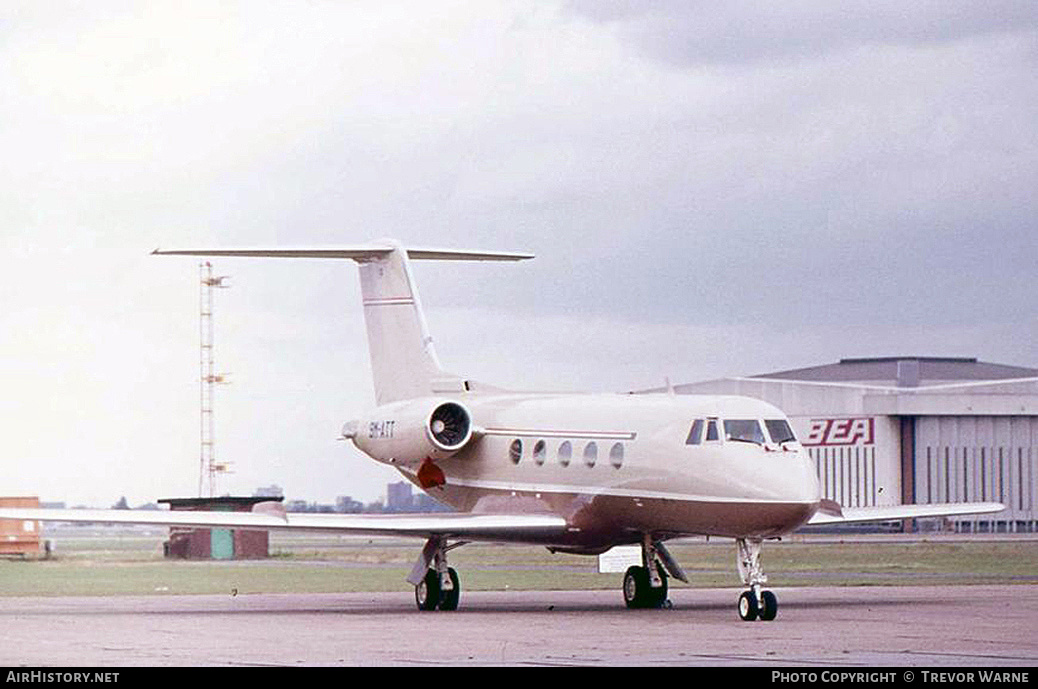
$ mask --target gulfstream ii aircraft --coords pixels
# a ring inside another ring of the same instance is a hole
[[[426,515],[364,515],[286,514],[278,503],[262,503],[251,513],[201,512],[139,512],[88,510],[0,510],[0,518],[299,530],[421,537],[426,541],[409,576],[419,610],[456,610],[461,588],[457,572],[448,565],[448,551],[470,540],[540,544],[552,551],[596,555],[619,545],[640,545],[642,563],[628,568],[622,583],[623,600],[629,608],[658,608],[666,603],[669,577],[688,582],[685,574],[664,543],[675,537],[702,535],[735,539],[737,569],[746,588],[737,601],[742,620],[774,620],[778,607],[759,562],[762,543],[808,525],[994,512],[1004,508],[996,502],[845,509],[822,498],[815,468],[780,409],[759,400],[738,396],[651,394],[565,394],[508,392],[444,371],[433,348],[410,267],[411,259],[509,261],[533,258],[527,254],[407,249],[392,241],[345,249],[155,251],[159,254],[202,256],[353,259],[358,265],[377,405],[363,417],[346,423],[341,435],[370,457],[393,468],[458,512]]]

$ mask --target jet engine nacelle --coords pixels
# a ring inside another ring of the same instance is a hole
[[[452,456],[472,440],[474,430],[471,415],[464,405],[451,401],[409,400],[376,408],[366,419],[348,423],[343,435],[351,438],[359,449],[378,461],[395,465],[419,466],[425,458],[437,460]]]

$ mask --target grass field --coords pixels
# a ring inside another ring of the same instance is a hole
[[[173,561],[162,558],[163,531],[116,531],[74,529],[56,536],[55,556],[46,560],[0,560],[0,596],[145,594],[410,591],[405,579],[421,547],[421,541],[272,535],[270,559],[247,561]],[[762,561],[772,587],[812,585],[893,585],[1009,583],[1038,584],[1038,540],[1016,537],[906,539],[900,536],[831,538],[801,537],[765,544]],[[551,553],[541,547],[471,544],[450,552],[451,565],[461,573],[463,590],[551,589],[618,589],[622,575],[598,573],[597,558]],[[668,545],[688,574],[691,587],[739,587],[733,543],[728,540],[692,540]]]

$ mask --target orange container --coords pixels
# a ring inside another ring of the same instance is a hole
[[[0,556],[18,555],[23,556],[38,556],[40,552],[40,522],[30,520],[0,519]],[[39,497],[0,497],[0,507],[19,508],[39,508]]]

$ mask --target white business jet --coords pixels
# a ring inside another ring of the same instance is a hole
[[[456,571],[448,565],[448,550],[470,541],[540,544],[555,552],[597,555],[619,545],[640,545],[642,562],[627,569],[621,590],[628,608],[660,608],[667,600],[668,576],[687,582],[687,577],[664,544],[670,538],[697,535],[734,538],[737,546],[737,568],[746,588],[737,601],[742,620],[773,620],[779,608],[760,565],[761,542],[791,533],[800,526],[1002,511],[997,502],[846,509],[822,498],[815,468],[780,409],[753,398],[717,395],[516,393],[490,387],[443,370],[435,354],[409,264],[410,259],[508,261],[532,258],[526,254],[406,249],[389,240],[373,245],[342,249],[159,251],[154,253],[199,256],[351,259],[358,262],[377,406],[362,418],[348,422],[341,433],[371,458],[390,466],[458,512],[426,515],[360,515],[286,514],[278,503],[262,503],[251,513],[169,511],[153,513],[94,510],[0,510],[0,518],[299,530],[421,537],[427,540],[409,577],[420,610],[456,610],[461,585]]]

